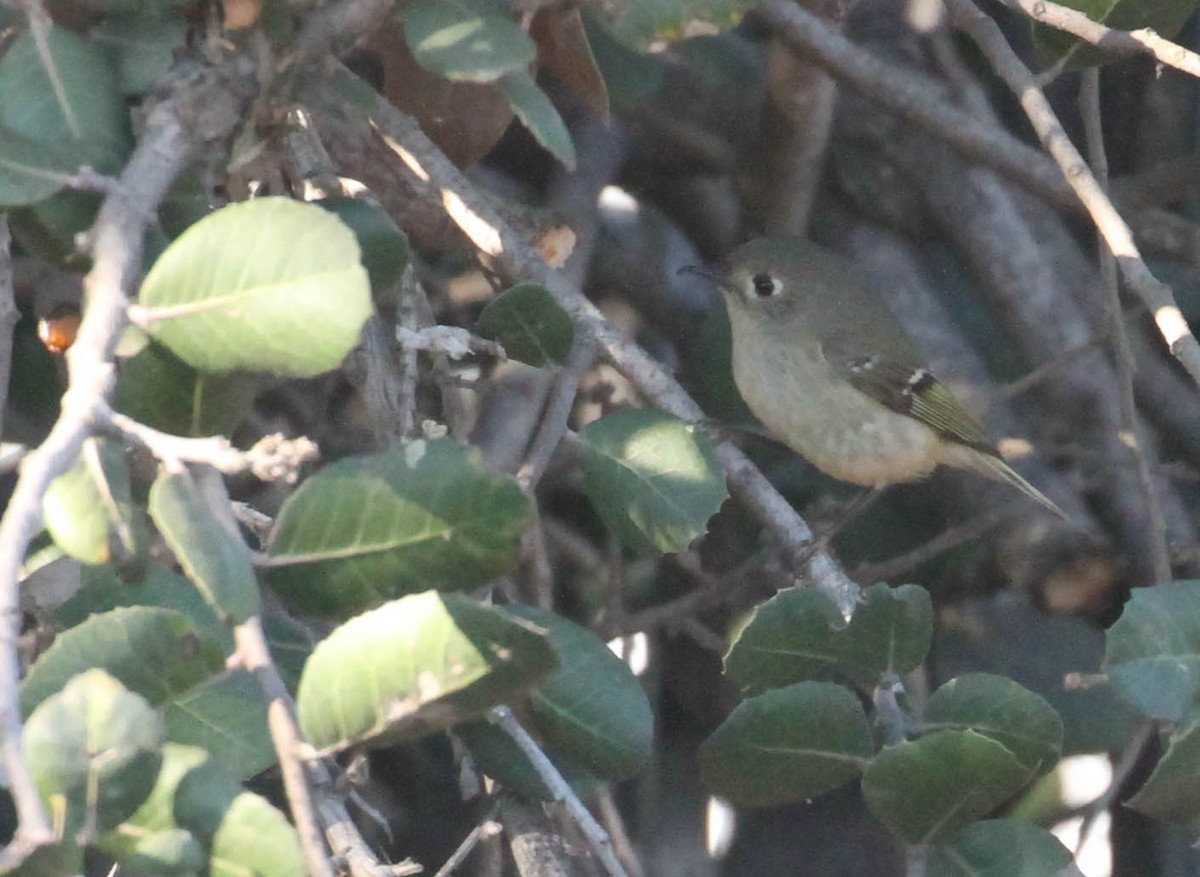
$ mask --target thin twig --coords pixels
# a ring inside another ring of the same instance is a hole
[[[629,872],[631,877],[645,877],[645,872],[626,830],[620,811],[611,789],[607,786],[602,786],[595,794],[595,799],[608,832],[612,840],[617,854]]]
[[[1176,68],[1195,77],[1200,77],[1200,56],[1180,45],[1160,36],[1148,28],[1131,31],[1117,30],[1095,21],[1082,12],[1047,0],[1001,0],[1006,6],[1020,11],[1039,22],[1069,33],[1091,44],[1119,53],[1129,54],[1140,53],[1151,55],[1162,64]]]
[[[626,871],[614,853],[610,839],[549,759],[529,734],[521,725],[508,707],[500,706],[489,711],[488,720],[505,732],[531,762],[540,778],[552,792],[555,800],[563,803],[572,819],[577,825],[606,872],[612,877],[627,877]]]
[[[1079,204],[1052,163],[1036,149],[1031,148],[996,125],[987,125],[947,102],[944,88],[922,73],[888,63],[847,39],[800,5],[788,0],[765,0],[756,11],[776,34],[808,59],[828,68],[837,78],[879,106],[950,144],[956,150],[1022,185],[1058,207],[1077,210]]]
[[[334,869],[326,849],[305,770],[300,754],[303,743],[296,722],[294,707],[270,655],[262,628],[260,617],[256,615],[234,628],[237,653],[244,667],[253,673],[266,700],[268,726],[279,761],[282,778],[290,809],[312,877],[333,877]]]
[[[281,434],[266,436],[258,441],[250,450],[242,451],[236,448],[223,436],[196,438],[175,436],[144,425],[103,405],[98,405],[94,413],[94,428],[147,449],[158,459],[171,459],[206,464],[225,474],[237,474],[248,472],[265,481],[282,480],[289,483],[297,480],[300,466],[319,457],[317,445],[308,438],[289,439]]]
[[[993,68],[1018,99],[1044,147],[1056,161],[1071,187],[1084,205],[1113,255],[1127,284],[1150,309],[1160,332],[1170,348],[1196,383],[1200,385],[1200,346],[1174,300],[1170,289],[1155,278],[1142,260],[1131,231],[1070,140],[1042,91],[1037,87],[1032,74],[1008,44],[996,23],[969,0],[946,0],[953,24],[972,38]]]
[[[1106,300],[1116,371],[1121,429],[1127,446],[1135,461],[1138,482],[1147,516],[1147,526],[1153,572],[1156,583],[1167,581],[1172,577],[1164,516],[1155,491],[1153,476],[1139,433],[1133,381],[1133,359],[1120,300],[1115,260],[1111,251],[1098,238],[1098,252],[1101,284]],[[1083,71],[1079,101],[1091,166],[1102,192],[1107,186],[1108,166],[1102,128],[1099,72],[1096,67]]]
[[[161,103],[151,110],[142,139],[121,177],[122,188],[106,197],[94,228],[93,267],[85,281],[88,305],[75,341],[67,354],[71,382],[63,398],[60,416],[43,444],[27,457],[0,526],[0,726],[2,754],[19,820],[16,840],[49,840],[52,832],[23,756],[21,715],[15,699],[19,681],[19,666],[15,648],[19,622],[19,571],[26,548],[40,525],[42,497],[51,481],[71,464],[88,434],[93,412],[111,390],[113,383],[112,354],[125,321],[126,291],[141,268],[142,240],[147,216],[165,195],[172,181],[184,166],[192,148],[183,124],[172,103]]]
[[[542,285],[571,316],[578,331],[592,338],[605,357],[659,408],[689,422],[703,422],[705,414],[662,365],[611,325],[581,291],[560,273],[548,267],[536,251],[503,218],[421,130],[417,121],[380,98],[368,110],[372,123],[421,184],[423,196],[437,199],[452,219],[481,252],[492,259],[503,274]],[[731,493],[744,503],[774,536],[807,579],[830,594],[846,614],[852,613],[859,591],[825,551],[806,556],[813,540],[812,530],[739,449],[722,440],[716,445],[716,456],[726,474]],[[334,79],[353,75],[338,65],[330,70]]]
[[[4,434],[4,418],[12,363],[13,343],[13,329],[20,318],[20,313],[16,306],[13,282],[11,250],[11,237],[9,229],[7,214],[0,215],[0,437]]]
[[[523,488],[528,493],[536,487],[568,427],[568,421],[582,375],[593,364],[595,357],[595,347],[589,338],[577,337],[566,361],[558,372],[530,449],[516,476]]]
[[[495,820],[498,810],[498,805],[493,805],[484,820],[476,825],[436,873],[433,877],[449,877],[458,867],[462,865],[478,844],[500,833],[504,828]]]
[[[910,572],[930,560],[962,544],[978,539],[1001,522],[1004,516],[998,513],[976,517],[948,528],[910,551],[877,563],[863,563],[851,570],[855,580],[866,584],[882,581],[891,581]]]

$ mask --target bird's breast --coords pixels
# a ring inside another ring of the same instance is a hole
[[[825,361],[818,350],[807,351],[796,345],[734,343],[733,368],[736,385],[753,413],[778,438],[829,476],[864,486],[879,486],[924,477],[938,465],[942,441],[931,429],[913,419],[894,412],[852,387]]]

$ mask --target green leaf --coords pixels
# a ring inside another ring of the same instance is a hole
[[[21,686],[21,709],[25,715],[64,686],[68,680],[90,668],[102,668],[131,691],[143,697],[153,706],[161,706],[220,670],[224,662],[218,646],[200,636],[191,621],[177,611],[148,607],[127,607],[113,610],[91,618],[59,636],[51,647],[33,664]]]
[[[557,794],[545,782],[529,758],[508,733],[484,717],[455,725],[454,734],[466,747],[477,769],[502,785],[505,789],[531,801],[557,801]],[[574,760],[556,749],[552,742],[539,741],[540,748],[576,794],[585,797],[603,783]]]
[[[1041,697],[1008,678],[987,674],[978,673],[959,676],[937,689],[929,699],[924,712],[924,727],[934,730],[949,729],[971,729],[1003,745],[1027,768],[1039,775],[1046,773],[1056,765],[1061,754],[1063,731],[1061,719],[1051,706]]]
[[[580,433],[584,446],[584,490],[602,518],[628,546],[636,550],[670,552],[681,551],[705,532],[708,520],[717,511],[727,495],[724,477],[717,463],[709,440],[699,428],[650,409],[628,409],[605,416],[585,426]]]
[[[238,625],[259,611],[259,592],[248,549],[240,537],[226,530],[216,518],[188,471],[173,473],[163,469],[153,485],[149,497],[149,513],[187,575],[222,619]]]
[[[51,170],[46,163],[64,174],[75,174],[85,164],[103,173],[119,168],[130,146],[129,116],[105,55],[66,28],[52,26],[47,32],[46,53],[41,52],[31,32],[23,34],[12,43],[0,61],[0,133],[0,164],[5,170],[0,175],[0,204],[24,204],[40,198],[30,197],[47,182],[36,180],[40,171]],[[34,168],[23,169],[30,157],[30,145],[45,146],[44,159]],[[40,196],[45,197],[62,186],[58,185]]]
[[[979,822],[968,827],[954,843],[933,850],[928,863],[927,877],[1052,877],[1066,873],[1073,860],[1071,852],[1050,832],[1029,823],[1016,820],[1000,819]]]
[[[307,872],[296,833],[283,814],[262,798],[244,790],[213,756],[197,747],[168,744],[164,749],[163,765],[153,791],[129,822],[129,834],[135,837],[143,832],[165,838],[173,836],[182,841],[185,835],[200,841],[212,854],[208,873],[215,875],[256,875],[260,877],[286,877]],[[125,854],[130,851],[129,838],[110,835],[103,844],[107,849]]]
[[[187,22],[180,16],[150,16],[143,9],[135,13],[108,17],[90,32],[94,44],[105,52],[117,73],[117,78],[121,93],[127,96],[143,95],[162,78],[173,64],[175,51],[184,47],[188,30]]]
[[[115,409],[144,424],[169,433],[190,437],[231,434],[250,411],[253,401],[268,380],[262,376],[243,373],[213,375],[197,372],[161,345],[151,342],[130,358],[122,362],[114,402]]]
[[[18,866],[4,872],[7,877],[71,877],[84,873],[84,848],[71,841],[61,841],[41,845],[28,855]]]
[[[839,676],[840,651],[837,640],[847,623],[831,598],[823,592],[811,588],[791,587],[783,590],[756,608],[750,621],[738,634],[725,658],[725,673],[746,691],[759,692],[803,681],[829,680]]]
[[[78,169],[73,150],[50,143],[43,143],[0,126],[0,204],[14,206],[33,204],[49,197],[65,186],[65,175],[75,173]]]
[[[645,50],[657,41],[681,39],[689,28],[702,23],[727,28],[736,24],[743,11],[754,4],[748,0],[625,0],[625,2],[598,7],[609,13],[610,22],[617,36],[634,46]]]
[[[267,723],[267,709],[260,687],[251,673],[240,669],[215,676],[181,694],[162,708],[168,741],[197,746],[213,753],[232,774],[249,779],[278,762]]]
[[[52,481],[43,498],[43,515],[46,529],[65,553],[87,564],[102,564],[114,560],[127,564],[144,552],[147,535],[144,521],[131,500],[128,469],[123,448],[115,442],[92,437],[84,441],[80,454],[73,466]]]
[[[1063,0],[1062,4],[1085,14],[1094,21],[1118,30],[1134,30],[1148,27],[1165,39],[1174,39],[1196,8],[1196,0]],[[1032,22],[1034,46],[1043,65],[1048,67],[1061,61],[1071,70],[1113,62],[1128,56],[1092,46],[1057,28]]]
[[[161,763],[162,725],[154,710],[139,696],[125,689],[115,678],[96,668],[72,678],[60,692],[46,699],[31,713],[24,730],[25,753],[39,792],[64,825],[65,836],[82,832],[86,840],[121,823],[136,810],[152,789]]]
[[[316,206],[277,197],[266,197],[225,207],[200,220],[173,242],[155,263],[141,286],[138,324],[192,367],[209,372],[244,370],[272,372],[294,376],[311,376],[337,367],[358,342],[359,332],[372,310],[369,282],[353,232],[334,216]]]
[[[569,316],[555,301],[545,288],[530,282],[514,285],[489,302],[480,315],[477,327],[479,336],[499,342],[509,357],[532,366],[540,367],[564,362],[574,342],[574,328]]]
[[[409,8],[405,20],[405,36],[410,50],[419,64],[450,79],[483,82],[494,81],[506,73],[527,68],[535,59],[536,45],[511,17],[506,8],[493,0],[415,0]]]
[[[1170,822],[1188,825],[1194,833],[1200,826],[1200,723],[1194,723],[1181,732],[1171,735],[1167,749],[1148,780],[1126,804],[1148,816]]]
[[[512,479],[485,472],[477,450],[462,447],[449,439],[410,442],[377,455],[340,460],[309,478],[286,502],[277,517],[269,543],[270,560],[264,572],[268,582],[291,607],[312,615],[344,617],[387,599],[432,588],[461,589],[478,585],[510,570],[532,513],[532,504]]]
[[[1178,581],[1160,584],[1154,588],[1135,589],[1119,618],[1108,631],[1103,667],[1121,696],[1147,717],[1176,722],[1182,721],[1200,699],[1200,581]]]
[[[933,611],[929,593],[923,588],[912,584],[893,588],[881,583],[868,588],[855,609],[848,628],[838,637],[841,657],[840,666],[855,682],[869,689],[881,684],[888,684],[920,666],[928,654],[933,632]]]
[[[544,630],[494,607],[484,606],[460,595],[428,592],[399,599],[344,623],[318,645],[305,666],[297,697],[298,720],[306,739],[320,748],[335,749],[366,741],[382,744],[417,738],[474,717],[536,683],[556,666],[555,654]]]
[[[93,227],[102,199],[92,192],[62,191],[46,199],[25,207],[16,207],[9,211],[10,221],[13,237],[28,251],[68,270],[83,271],[90,267],[90,258],[86,252],[80,249],[78,235]]]
[[[648,700],[640,682],[593,632],[548,611],[529,606],[508,606],[506,610],[547,630],[558,661],[558,669],[529,693],[538,731],[557,749],[598,777],[616,780],[632,777],[649,759],[652,752],[654,721]]]
[[[557,110],[546,94],[537,84],[533,76],[527,70],[518,70],[506,74],[497,81],[497,85],[507,98],[516,116],[534,137],[536,141],[554,156],[569,172],[576,169],[576,152],[570,133]]]
[[[857,697],[841,686],[823,682],[804,682],[776,689],[742,702],[700,748],[701,771],[705,784],[714,793],[744,806],[772,806],[809,799],[846,783],[866,767],[875,750],[870,727]]]
[[[956,833],[1009,799],[1033,777],[1034,771],[1024,765],[1004,745],[973,731],[943,730],[883,750],[863,773],[863,791],[869,810],[901,838],[911,844],[930,843],[953,837]]]
[[[361,198],[331,197],[313,203],[336,215],[354,232],[362,253],[362,262],[367,271],[372,288],[378,290],[398,282],[411,258],[411,250],[407,237],[382,207]]]
[[[104,613],[121,607],[136,606],[156,607],[178,611],[190,619],[201,637],[218,645],[223,654],[230,654],[234,647],[232,633],[219,619],[200,593],[187,579],[156,563],[151,563],[142,580],[130,585],[120,579],[112,566],[87,567],[81,571],[81,588],[54,611],[55,622],[61,628],[73,627],[87,620],[89,616]]]

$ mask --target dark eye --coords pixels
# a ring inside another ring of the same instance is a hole
[[[752,276],[752,287],[755,294],[761,298],[766,298],[774,295],[777,291],[777,283],[771,275],[764,273],[760,273]]]

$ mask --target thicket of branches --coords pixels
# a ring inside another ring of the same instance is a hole
[[[1075,817],[1080,838],[1109,835],[1113,875],[1189,874],[1199,803],[1200,586],[1196,585],[1200,349],[1193,335],[1200,243],[1191,187],[1198,173],[1194,4],[837,0],[563,2],[559,0],[223,0],[23,0],[6,7],[0,71],[0,366],[7,501],[0,530],[0,754],[11,804],[2,867],[24,873],[495,874],[1067,874],[1082,864],[1048,829]],[[730,379],[728,325],[715,288],[679,268],[717,261],[758,234],[807,236],[855,260],[951,389],[986,425],[1007,459],[1069,514],[1066,522],[1033,507],[1009,486],[954,472],[888,491],[845,525],[854,494],[757,432]],[[1108,787],[1082,803],[1061,792],[1059,758],[1084,752],[1112,758]],[[734,814],[723,842],[712,813]]]

